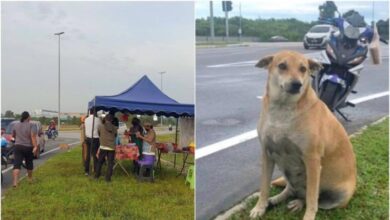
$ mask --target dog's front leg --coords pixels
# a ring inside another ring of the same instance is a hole
[[[311,155],[306,157],[304,161],[305,163],[306,173],[307,177],[306,194],[306,209],[305,214],[303,220],[314,220],[318,209],[319,186],[320,182],[321,163],[320,158],[319,156],[311,156]]]
[[[274,167],[274,162],[268,155],[265,149],[265,147],[263,144],[262,161],[262,167],[261,172],[262,170],[261,176],[260,195],[258,201],[254,208],[251,210],[250,215],[251,218],[254,218],[263,216],[265,212],[268,205],[268,202],[270,185],[272,174]]]

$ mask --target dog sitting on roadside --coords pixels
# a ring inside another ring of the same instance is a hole
[[[354,193],[356,185],[356,163],[352,145],[345,130],[333,114],[317,96],[311,85],[311,74],[314,74],[323,67],[318,63],[307,58],[302,54],[292,51],[283,51],[272,56],[268,56],[262,59],[255,66],[268,69],[268,76],[265,95],[263,99],[261,116],[258,125],[258,134],[262,147],[262,158],[260,195],[257,203],[250,213],[251,218],[260,217],[264,215],[268,206],[273,206],[291,197],[294,199],[286,205],[292,211],[297,211],[307,205],[303,220],[311,220],[315,218],[318,207],[324,209],[330,209],[346,206]],[[278,195],[269,198],[270,182],[275,163],[282,173],[286,183],[284,190]]]

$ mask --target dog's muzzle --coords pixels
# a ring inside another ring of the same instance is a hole
[[[302,88],[302,83],[299,81],[292,81],[289,86],[287,90],[286,91],[286,92],[291,94],[295,94],[299,93],[301,86]]]

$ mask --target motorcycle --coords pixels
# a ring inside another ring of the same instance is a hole
[[[47,135],[48,139],[50,139],[55,140],[58,136],[58,131],[56,130],[48,130],[44,133]]]
[[[315,58],[318,62],[322,63],[323,68],[319,73],[314,76],[313,83],[313,87],[319,97],[328,107],[332,112],[336,111],[338,113],[347,121],[351,121],[340,111],[340,109],[348,106],[355,107],[353,103],[347,101],[347,97],[352,93],[357,93],[354,89],[359,79],[360,73],[364,67],[363,63],[367,57],[368,50],[368,46],[373,38],[374,33],[371,27],[365,25],[364,18],[358,14],[354,14],[344,19],[340,17],[333,19],[332,24],[339,29],[332,33],[326,46],[326,50],[321,52],[320,57]]]

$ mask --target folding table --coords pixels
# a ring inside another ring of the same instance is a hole
[[[116,166],[119,165],[124,172],[129,176],[130,176],[126,169],[125,168],[122,163],[123,160],[137,160],[139,156],[139,152],[138,148],[135,144],[131,143],[127,145],[117,145],[115,149],[115,163],[113,168],[114,170]]]

